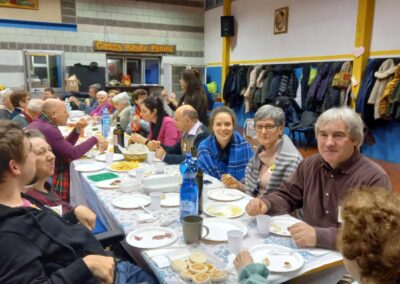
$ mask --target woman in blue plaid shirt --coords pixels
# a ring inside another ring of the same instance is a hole
[[[211,128],[212,134],[200,143],[198,150],[198,164],[204,173],[208,174],[216,178],[220,179],[224,176],[229,175],[238,180],[242,180],[244,177],[246,166],[248,162],[253,155],[253,151],[251,147],[239,133],[234,130],[236,125],[236,118],[234,112],[228,107],[223,106],[215,109],[212,113],[210,118],[209,127]]]

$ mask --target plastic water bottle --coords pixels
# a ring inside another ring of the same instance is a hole
[[[186,154],[185,160],[181,163],[180,168],[180,172],[182,176],[183,180],[180,190],[180,219],[181,223],[185,216],[192,215],[198,215],[198,188],[196,180],[197,170],[197,163],[191,158],[191,154]]]
[[[102,134],[104,137],[108,137],[110,130],[110,116],[107,108],[105,106],[102,110]]]
[[[71,111],[72,109],[69,101],[68,98],[65,98],[65,106],[68,113],[71,114]]]

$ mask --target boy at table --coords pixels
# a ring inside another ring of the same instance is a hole
[[[288,229],[298,247],[319,247],[331,249],[336,249],[336,235],[340,222],[338,213],[340,201],[349,189],[361,186],[379,186],[391,190],[391,184],[388,176],[381,167],[361,154],[359,149],[363,141],[363,122],[359,115],[349,108],[332,108],[321,114],[316,123],[315,130],[318,146],[318,153],[302,161],[294,173],[288,180],[284,181],[279,189],[261,198],[256,198],[250,201],[246,208],[248,215],[255,216],[261,214],[281,214],[290,213],[297,209],[303,209],[304,217],[302,222],[292,225]]]
[[[115,263],[115,259],[104,249],[88,229],[79,224],[70,224],[39,202],[32,203],[21,194],[22,187],[33,182],[36,172],[36,155],[32,152],[32,147],[19,125],[12,121],[2,120],[0,124],[0,253],[0,283],[4,284],[13,283],[95,283],[110,284],[114,282],[114,274],[118,275],[118,279],[128,279],[116,283],[157,283],[157,281],[140,268],[128,262]]]

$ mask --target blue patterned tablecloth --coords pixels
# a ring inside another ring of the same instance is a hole
[[[150,226],[159,225],[156,223],[138,223],[138,214],[144,213],[142,209],[129,210],[119,209],[112,205],[112,201],[116,198],[123,196],[128,196],[133,193],[124,193],[118,190],[113,190],[101,189],[95,186],[95,183],[88,179],[87,176],[94,173],[79,173],[74,170],[75,165],[83,163],[92,163],[92,160],[76,160],[71,165],[71,203],[74,205],[81,204],[85,204],[93,209],[108,229],[120,228],[127,234],[135,229]],[[229,258],[230,253],[227,243],[221,243],[202,241],[199,245],[193,246],[186,246],[183,241],[182,229],[179,219],[179,211],[177,207],[167,208],[163,207],[161,212],[156,213],[176,219],[176,221],[167,227],[174,230],[178,236],[178,241],[171,245],[178,247],[174,254],[178,252],[183,246],[191,251],[196,250],[201,251],[208,255],[211,261],[220,268],[231,267],[231,262]],[[243,242],[242,248],[247,249],[260,244],[270,244],[281,245],[293,249],[297,248],[293,240],[288,237],[282,237],[271,235],[267,238],[262,238],[257,231],[255,218],[245,214],[241,217],[236,219],[248,227],[248,233]],[[294,278],[306,272],[341,259],[340,253],[334,252],[330,252],[322,256],[315,256],[306,252],[300,252],[306,262],[303,268],[297,271],[286,273],[271,273],[269,279],[271,283],[280,283]],[[141,250],[141,255],[157,276],[161,283],[185,283],[180,278],[169,266],[164,268],[159,268],[153,260],[147,254],[145,250]],[[251,197],[245,196],[242,200],[232,202],[244,208]],[[235,283],[237,280],[237,273],[230,273],[227,283]],[[220,182],[210,177],[205,177],[215,184]],[[169,256],[168,251],[163,255]],[[123,178],[128,178],[127,173]],[[208,204],[214,201],[208,200]],[[151,167],[145,164],[144,167]],[[174,169],[170,166],[169,170]]]

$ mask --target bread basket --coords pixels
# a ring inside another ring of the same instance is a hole
[[[119,147],[126,161],[134,161],[143,162],[146,160],[148,151],[149,151],[147,147],[144,145],[136,143],[132,144],[130,144],[127,149],[125,148]]]

